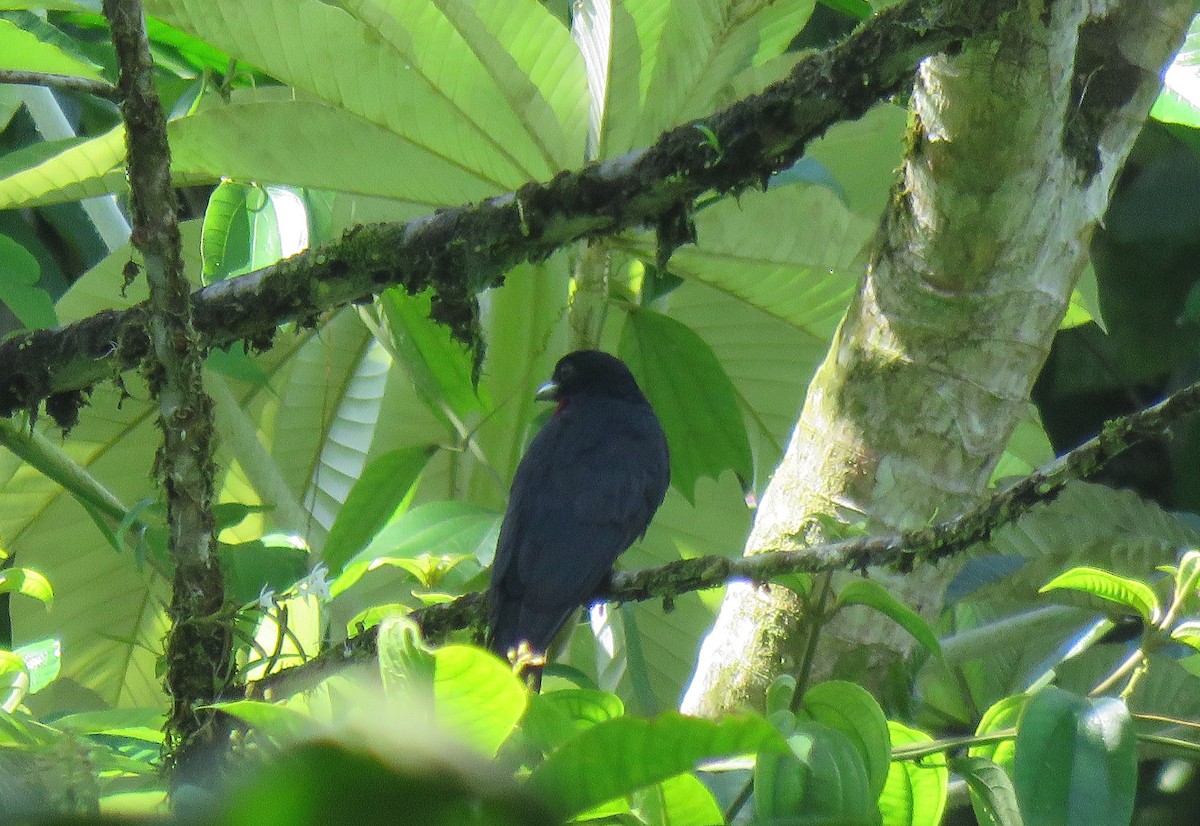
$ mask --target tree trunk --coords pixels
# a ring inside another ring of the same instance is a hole
[[[959,54],[929,57],[917,71],[905,163],[859,291],[815,379],[782,463],[763,497],[745,552],[800,547],[825,538],[815,514],[832,514],[852,523],[866,518],[871,530],[891,531],[954,515],[980,497],[1022,411],[1046,356],[1119,171],[1159,90],[1159,75],[1181,41],[1195,7],[1192,0],[1117,0],[1087,3],[1030,1],[1006,18],[995,36],[968,42]],[[682,706],[686,712],[709,715],[747,705],[760,707],[770,681],[801,663],[810,633],[794,592],[731,585]],[[876,613],[841,612],[821,628],[812,678],[852,672],[881,688],[881,677],[912,648],[910,638]],[[945,564],[900,576],[872,571],[898,597],[931,619],[941,609],[943,589],[958,567]]]

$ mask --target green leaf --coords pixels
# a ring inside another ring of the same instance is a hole
[[[1101,313],[1095,269],[1089,260],[1072,293],[1068,309],[1059,329],[1065,329],[1083,324],[1091,321],[1107,332]]]
[[[119,125],[107,132],[91,139],[56,142],[45,146],[38,144],[25,154],[8,158],[3,167],[4,178],[0,178],[0,210],[66,202],[123,190],[128,186],[121,166],[125,157],[124,129]],[[44,152],[55,152],[46,157]]]
[[[0,648],[0,716],[10,714],[20,706],[29,690],[30,682],[30,677],[23,658],[15,653]],[[4,733],[0,728],[0,737]]]
[[[289,740],[313,731],[316,727],[312,718],[305,713],[287,706],[257,700],[238,700],[212,704],[209,708],[218,709],[250,725],[267,735],[279,741]]]
[[[1200,551],[1194,550],[1188,550],[1181,555],[1178,565],[1174,569],[1174,578],[1176,591],[1180,593],[1187,593],[1197,588],[1197,584],[1200,583]]]
[[[1040,415],[1035,405],[1031,403],[1026,406],[1025,413],[1019,420],[989,481],[990,486],[1010,478],[1026,476],[1054,458],[1054,449],[1042,423]]]
[[[566,689],[548,693],[531,695],[525,715],[521,722],[521,730],[534,744],[546,752],[556,749],[577,735],[602,722],[621,717],[625,710],[622,701],[615,694],[589,689]]]
[[[463,419],[472,414],[484,409],[472,380],[472,357],[461,343],[453,339],[448,328],[431,320],[431,291],[410,295],[401,288],[390,288],[380,295],[380,302],[386,315],[392,344],[401,367],[408,373],[418,394],[429,410],[446,424],[454,437],[459,437]]]
[[[232,545],[221,543],[218,548],[218,557],[224,570],[226,579],[225,587],[227,600],[236,605],[244,605],[255,601],[264,590],[275,592],[285,591],[308,574],[307,554],[304,550],[286,545],[267,545],[261,539]]]
[[[211,349],[204,359],[204,366],[224,376],[262,388],[268,387],[271,379],[250,353],[246,353],[246,341],[237,341],[227,349],[216,348]]]
[[[37,285],[41,275],[38,260],[22,246],[7,236],[0,235],[0,299],[27,329],[47,329],[58,324],[52,300],[46,291]]]
[[[754,774],[755,811],[761,820],[769,822],[777,819],[787,822],[801,815],[817,823],[862,824],[878,825],[880,814],[860,752],[842,732],[816,721],[800,721],[795,732],[786,738],[791,753],[759,753]]]
[[[936,754],[917,761],[893,761],[890,765],[886,784],[879,798],[883,826],[935,826],[941,822],[948,797],[949,774],[944,755]],[[889,720],[888,726],[892,744],[898,746],[934,742],[926,733]]]
[[[698,244],[681,247],[672,256],[669,268],[673,274],[701,282],[739,298],[760,311],[785,322],[823,344],[829,341],[841,319],[862,273],[858,254],[875,230],[875,221],[856,216],[831,192],[822,186],[790,185],[762,193],[745,193],[740,198],[722,200],[695,215]],[[791,220],[801,220],[807,229],[802,234],[789,230]],[[652,260],[649,244],[639,252]]]
[[[1092,595],[1133,609],[1148,623],[1157,622],[1160,612],[1157,596],[1149,585],[1136,579],[1125,577],[1097,568],[1082,566],[1067,571],[1055,578],[1039,589],[1039,593],[1060,589],[1074,590]]]
[[[205,284],[262,268],[279,260],[283,255],[280,237],[280,220],[267,189],[258,185],[224,181],[212,192],[204,215],[201,242],[202,271]]]
[[[711,791],[692,774],[680,774],[646,790],[639,798],[641,815],[650,826],[711,826],[725,822],[721,808]]]
[[[968,785],[977,820],[980,826],[1023,826],[1014,788],[1008,774],[997,764],[982,757],[956,757],[949,760],[950,770],[962,776]]]
[[[868,579],[855,579],[843,585],[837,597],[836,606],[860,604],[873,608],[894,621],[911,635],[932,655],[941,657],[941,649],[936,635],[926,621],[916,612],[896,599],[878,582]]]
[[[1187,645],[1200,652],[1200,620],[1191,619],[1180,622],[1170,631],[1171,638],[1177,641]]]
[[[1193,18],[1182,47],[1164,73],[1162,89],[1149,115],[1162,122],[1182,124],[1194,128],[1200,127],[1200,106],[1196,92],[1200,77],[1197,68],[1197,56],[1200,52],[1200,20]]]
[[[732,715],[719,721],[710,721],[670,712],[650,720],[623,717],[598,724],[584,732],[547,757],[530,775],[526,787],[541,797],[558,817],[567,818],[612,799],[693,769],[704,760],[785,747],[778,733],[760,716]]]
[[[1029,699],[1029,695],[1018,694],[1003,698],[992,705],[983,714],[975,732],[976,736],[983,736],[996,733],[1008,729],[1015,729]],[[968,756],[985,758],[1005,768],[1011,767],[1015,745],[1015,739],[1008,739],[1001,742],[972,745],[968,751]]]
[[[220,811],[213,821],[228,826],[289,826],[293,824],[352,823],[366,826],[407,821],[438,826],[477,824],[484,826],[553,826],[538,802],[518,793],[511,780],[499,777],[493,766],[446,752],[441,741],[404,739],[401,732],[399,742],[371,750],[370,743],[322,740],[293,746],[263,764],[221,801]]]
[[[640,43],[641,110],[609,110],[605,115],[611,119],[624,118],[635,121],[634,146],[649,145],[663,129],[700,117],[712,111],[717,94],[744,68],[781,54],[809,20],[815,0],[798,0],[794,2],[747,4],[734,12],[724,0],[694,0],[683,3],[625,3],[645,38]],[[627,44],[614,43],[614,48],[630,48]]]
[[[368,546],[354,556],[330,586],[331,596],[337,596],[359,580],[363,575],[395,558],[414,558],[422,554],[437,556],[470,554],[486,564],[494,550],[499,528],[500,514],[459,501],[427,503],[404,513],[400,518],[379,532]]]
[[[39,38],[36,34],[21,27],[8,19],[0,19],[0,69],[7,70],[64,75],[99,81],[106,80],[95,66],[70,55],[52,43]]]
[[[393,701],[413,703],[413,714],[428,713],[431,709],[435,664],[433,650],[422,640],[419,628],[413,620],[402,616],[394,616],[381,620],[377,637],[376,652],[385,693]]]
[[[1018,727],[1012,776],[1025,826],[1076,824],[1083,826],[1126,826],[1132,817],[1137,778],[1136,740],[1132,720],[1123,702],[1114,698],[1087,699],[1051,686],[1030,697]]]
[[[49,638],[17,647],[12,651],[23,659],[30,677],[29,693],[34,694],[47,686],[58,677],[61,669],[61,641],[56,638]],[[60,726],[56,720],[56,726]]]
[[[0,10],[48,10],[69,11],[100,14],[102,6],[101,0],[0,0]]]
[[[32,597],[44,603],[48,609],[52,606],[54,598],[53,590],[48,580],[41,574],[36,571],[25,568],[9,568],[0,571],[0,593],[17,593]]]
[[[475,748],[488,757],[494,757],[500,746],[513,730],[525,711],[528,693],[509,665],[490,652],[472,646],[452,645],[434,651],[434,693],[436,720],[439,726]]]
[[[784,673],[776,677],[767,689],[765,707],[768,718],[772,718],[774,713],[790,713],[795,692],[798,684],[796,678],[790,674]]]
[[[822,4],[828,7],[843,13],[858,20],[863,20],[871,16],[873,12],[869,0],[821,0]]]
[[[694,502],[696,481],[704,475],[716,480],[725,469],[734,471],[745,490],[753,476],[753,462],[746,430],[733,386],[711,349],[696,333],[675,319],[650,310],[638,309],[628,314],[621,336],[619,354],[629,366],[662,423],[670,449],[671,483],[689,502]]]
[[[858,751],[867,772],[871,798],[877,798],[883,788],[888,775],[891,756],[891,746],[887,721],[878,703],[867,690],[854,683],[838,680],[832,680],[815,685],[804,694],[800,710],[803,714],[842,733]]]
[[[418,478],[435,450],[427,445],[389,451],[377,457],[370,462],[355,481],[330,528],[321,556],[333,575],[339,574],[352,556],[363,549],[384,526],[405,512],[415,490]]]
[[[59,729],[88,735],[106,735],[130,738],[160,745],[164,739],[163,730],[165,715],[161,710],[140,708],[117,708],[70,714],[54,719],[54,726]]]
[[[434,2],[364,2],[352,0],[335,5],[311,0],[216,0],[199,7],[184,0],[152,0],[146,11],[260,68],[287,85],[377,125],[450,164],[481,173],[493,182],[493,193],[513,189],[528,180],[546,178],[560,167],[557,154],[568,150],[556,141],[551,151],[538,136],[563,120],[547,113],[560,103],[572,110],[580,104],[580,95],[581,61],[568,50],[568,34],[557,20],[533,1],[480,3],[474,10],[447,3],[447,14]],[[550,50],[542,53],[562,56],[537,68],[550,88],[539,88],[518,76],[520,64],[536,60],[535,49]],[[501,30],[500,5],[508,11],[510,41],[491,33]],[[271,31],[271,38],[246,38],[245,31]],[[413,174],[423,174],[415,166],[400,165]],[[306,60],[293,59],[301,51]]]

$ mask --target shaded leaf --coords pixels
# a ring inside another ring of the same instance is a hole
[[[331,527],[322,552],[322,557],[332,574],[339,574],[348,560],[365,546],[383,527],[406,509],[421,473],[433,452],[432,447],[418,446],[391,451],[372,459],[354,482]]]
[[[717,479],[725,469],[733,470],[745,489],[753,475],[753,463],[748,438],[733,386],[711,349],[697,334],[675,319],[650,310],[640,309],[628,314],[622,333],[619,353],[637,379],[663,425],[670,449],[671,483],[689,502],[694,501],[696,480],[703,476]]]
[[[1012,776],[1026,826],[1074,824],[1097,826],[1128,824],[1132,815],[1137,776],[1136,742],[1131,717],[1123,702],[1112,698],[1087,699],[1050,686],[1031,697],[1019,721]]]
[[[937,637],[927,622],[916,612],[896,599],[878,582],[868,579],[854,579],[842,586],[837,597],[837,605],[865,605],[878,611],[894,621],[910,634],[932,655],[941,656],[941,650]]]
[[[980,826],[1023,826],[1013,784],[1007,773],[994,762],[980,757],[950,758],[949,768],[964,778],[970,788],[972,803]]]
[[[855,683],[839,680],[831,680],[813,686],[804,694],[800,711],[810,718],[841,732],[858,751],[867,772],[871,798],[878,797],[883,788],[889,772],[891,746],[887,721],[881,708],[868,691]]]

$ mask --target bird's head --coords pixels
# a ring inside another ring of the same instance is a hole
[[[619,399],[645,403],[646,399],[625,363],[613,356],[597,350],[580,350],[568,354],[558,361],[550,381],[540,387],[535,394],[536,400],[557,402],[560,410],[571,398],[584,396]]]

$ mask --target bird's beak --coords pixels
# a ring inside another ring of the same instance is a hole
[[[535,400],[542,401],[557,401],[559,392],[559,385],[553,381],[549,381],[538,388],[534,396]]]

